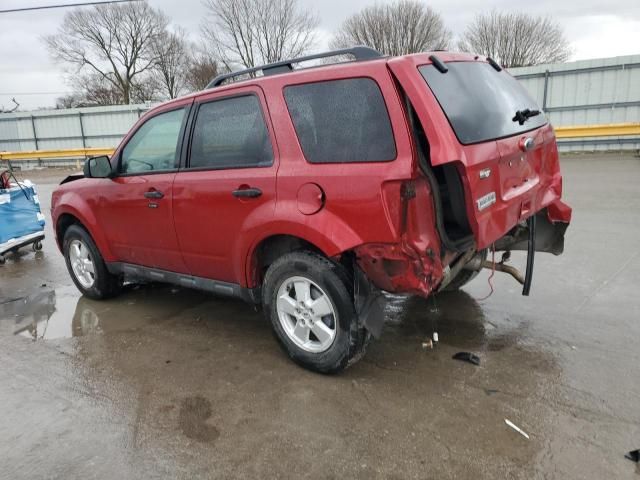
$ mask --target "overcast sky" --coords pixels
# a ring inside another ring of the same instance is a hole
[[[426,3],[442,14],[447,26],[457,37],[476,13],[493,9],[525,12],[533,14],[550,15],[561,24],[573,48],[573,60],[635,54],[640,54],[640,0],[541,0],[535,1],[514,0],[472,1],[439,0]],[[69,92],[62,67],[51,62],[39,37],[55,32],[62,20],[65,9],[0,14],[0,106],[9,107],[14,96],[21,105],[21,110],[53,106],[57,97]],[[325,47],[332,33],[344,19],[367,5],[374,4],[375,0],[298,0],[301,6],[315,11],[321,19],[317,51]],[[173,23],[185,27],[196,38],[205,12],[200,0],[148,0],[151,5],[162,9],[171,19]],[[0,0],[0,10],[12,8],[77,2],[77,0]]]

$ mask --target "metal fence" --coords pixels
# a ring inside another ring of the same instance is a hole
[[[543,108],[558,131],[560,149],[566,151],[640,149],[640,55],[629,56],[509,69],[511,73],[525,86]],[[91,148],[113,148],[145,110],[149,109],[148,105],[126,105],[121,106],[82,108],[62,110],[46,110],[20,113],[0,114],[0,152],[46,151]],[[581,131],[575,126],[602,126],[602,128],[582,129],[582,135],[567,138],[566,132]],[[43,155],[35,161],[39,164],[60,163],[60,158],[54,159]],[[599,136],[585,136],[585,132],[600,132]],[[625,131],[626,135],[608,134]],[[616,124],[618,128],[610,128],[610,124]]]
[[[509,69],[510,73],[515,76],[536,99],[548,116],[555,127],[587,125],[602,125],[640,122],[640,55],[616,57]],[[559,140],[560,149],[567,151],[640,149],[640,135],[625,135],[623,136],[591,137]]]
[[[25,151],[104,147],[114,147],[136,121],[149,107],[145,105],[125,105],[121,106],[97,107],[12,113],[0,115],[0,151],[16,152]],[[60,159],[47,163],[60,163]]]

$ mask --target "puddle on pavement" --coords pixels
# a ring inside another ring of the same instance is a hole
[[[35,341],[68,338],[114,331],[132,330],[149,327],[186,310],[207,302],[226,301],[235,302],[192,290],[157,284],[127,285],[124,293],[114,299],[106,301],[95,301],[82,296],[73,285],[54,289],[43,287],[28,296],[4,300],[0,305],[0,334],[24,336]],[[384,335],[397,335],[405,338],[428,339],[437,330],[441,342],[465,349],[485,349],[491,351],[499,351],[515,343],[526,326],[516,324],[494,312],[489,320],[481,305],[465,291],[443,293],[426,300],[418,297],[389,295],[386,313],[386,325]],[[212,311],[224,309],[224,305],[212,305]]]
[[[508,316],[497,312],[487,313],[475,299],[464,290],[453,292],[444,292],[428,299],[416,297],[387,295],[386,326],[385,333],[396,334],[405,337],[415,337],[419,339],[430,339],[434,332],[438,332],[439,342],[465,349],[485,349],[491,351],[498,351],[516,343],[526,328],[526,323],[518,323]]]
[[[35,293],[22,297],[5,300],[0,306],[0,332],[4,334],[12,334],[24,336],[33,339],[46,339],[65,338],[73,336],[73,318],[79,294],[72,291],[72,287],[56,290],[43,288]]]
[[[205,296],[199,292],[152,284],[153,285],[128,285],[122,295],[115,299],[106,301],[95,301],[82,296],[74,286],[67,286],[55,289],[43,287],[36,292],[23,297],[4,299],[0,305],[0,335],[20,335],[36,341],[75,337],[112,331],[127,330],[144,327],[206,300]]]
[[[211,402],[207,399],[201,396],[186,397],[182,403],[179,413],[178,422],[180,428],[186,437],[203,442],[213,442],[219,437],[220,433],[215,426],[207,424],[207,420],[212,416],[212,409]]]

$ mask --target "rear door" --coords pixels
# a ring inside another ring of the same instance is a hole
[[[173,189],[174,216],[177,234],[185,263],[192,275],[237,284],[244,284],[244,263],[242,243],[253,236],[253,230],[272,217],[275,207],[277,158],[263,94],[259,87],[250,86],[212,93],[197,100],[194,106],[195,112],[191,123],[190,143],[185,165],[176,176]]]

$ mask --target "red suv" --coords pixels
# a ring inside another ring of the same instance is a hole
[[[320,372],[337,372],[362,357],[371,336],[379,336],[384,318],[384,291],[428,296],[444,289],[458,288],[486,267],[507,272],[524,284],[523,294],[529,293],[535,250],[561,254],[571,209],[560,201],[562,184],[554,130],[520,84],[491,59],[469,54],[438,52],[387,58],[364,46],[276,63],[220,76],[203,91],[162,104],[143,115],[111,156],[88,159],[83,174],[66,178],[52,195],[52,215],[58,242],[73,281],[85,296],[101,299],[117,294],[126,278],[165,282],[235,296],[262,306],[282,347],[294,361]],[[525,275],[505,263],[509,250],[529,250]],[[344,59],[347,54],[353,61],[297,68],[326,56]],[[487,250],[507,252],[500,263],[486,261]]]

